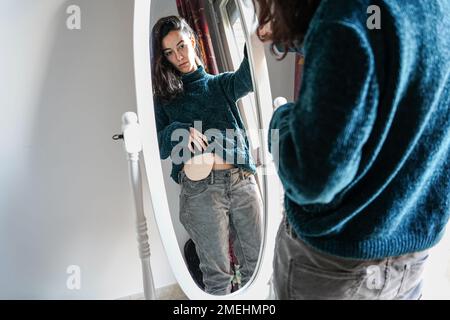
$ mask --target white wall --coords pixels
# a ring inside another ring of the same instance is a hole
[[[429,251],[430,255],[424,272],[423,300],[450,300],[450,228],[447,226],[447,230],[442,240],[434,247]]]
[[[1,148],[0,157],[0,299],[113,299],[142,291],[141,269],[138,254],[134,218],[135,213],[128,177],[128,167],[121,143],[112,142],[111,135],[120,132],[120,118],[125,111],[136,111],[132,51],[133,1],[113,0],[44,0],[1,0],[0,5],[0,68],[2,75],[0,82],[0,102],[2,114],[0,121]],[[157,288],[174,282],[154,224],[150,224],[153,269]],[[69,31],[66,27],[66,8],[73,4],[81,6],[82,30]],[[66,288],[66,268],[70,265],[81,266],[81,291],[71,291]]]

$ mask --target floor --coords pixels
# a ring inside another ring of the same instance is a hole
[[[450,288],[448,282],[446,285],[444,279],[450,283],[450,274],[447,274],[447,278],[440,277],[434,279],[430,279],[429,276],[425,278],[427,286],[426,284],[424,288],[422,300],[450,300]],[[157,290],[157,300],[189,300],[187,296],[183,292],[178,284],[175,284],[170,286],[162,288]],[[118,300],[144,300],[143,293],[125,297]],[[273,297],[269,297],[268,300],[274,299]],[[450,273],[450,270],[445,270],[449,273]]]
[[[157,300],[189,300],[187,296],[183,292],[178,284],[176,284],[161,288],[156,290]],[[132,295],[118,299],[119,300],[144,300],[144,297],[143,293]]]
[[[158,300],[189,300],[187,296],[184,293],[178,284],[174,284],[174,285],[163,288],[157,290],[157,294]]]

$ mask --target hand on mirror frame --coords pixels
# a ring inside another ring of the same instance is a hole
[[[201,152],[206,150],[208,145],[208,141],[207,137],[194,128],[190,127],[190,133],[188,145],[189,150],[193,153],[195,153],[194,146],[193,148],[192,143]]]

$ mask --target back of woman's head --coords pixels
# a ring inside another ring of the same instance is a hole
[[[317,9],[322,0],[252,0],[259,6],[258,15],[259,25],[263,26],[270,23],[271,27],[271,34],[269,38],[265,38],[258,33],[261,40],[270,40],[273,42],[272,49],[274,53],[274,44],[284,45],[285,49],[295,46],[302,43],[310,25],[310,23]]]
[[[179,31],[190,37],[197,37],[192,29],[184,19],[176,16],[170,16],[159,19],[152,29],[151,39],[152,71],[153,91],[154,95],[164,101],[169,101],[171,100],[183,92],[183,85],[180,72],[169,62],[163,53],[163,39],[172,31]]]

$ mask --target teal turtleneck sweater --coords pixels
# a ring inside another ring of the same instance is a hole
[[[201,122],[201,128],[196,128],[207,136],[210,148],[205,152],[213,152],[219,155],[224,159],[238,167],[255,174],[256,168],[249,149],[249,144],[246,131],[236,102],[253,90],[249,63],[246,52],[239,69],[234,72],[227,72],[217,75],[207,74],[201,65],[196,71],[182,76],[184,93],[167,103],[163,103],[155,98],[155,114],[161,160],[172,156],[172,151],[176,152],[180,149],[173,149],[187,139],[179,138],[172,139],[172,135],[176,129],[183,129],[187,134],[190,127],[194,128],[195,122]],[[174,181],[179,183],[178,175],[185,163],[175,163],[172,158],[172,169],[171,176]],[[189,158],[195,154],[190,153]],[[183,156],[183,150],[179,153]]]
[[[275,112],[270,125],[271,129],[278,129],[280,138],[277,149],[272,141],[271,151],[277,161],[279,174],[285,190],[285,208],[288,220],[299,237],[309,245],[328,254],[357,259],[375,259],[401,255],[430,248],[441,239],[450,214],[450,0],[353,0],[323,0],[314,16],[304,42],[305,62],[302,83],[298,101],[284,105]],[[367,10],[370,5],[378,5],[381,10],[381,29],[369,30],[366,24],[368,17]]]

